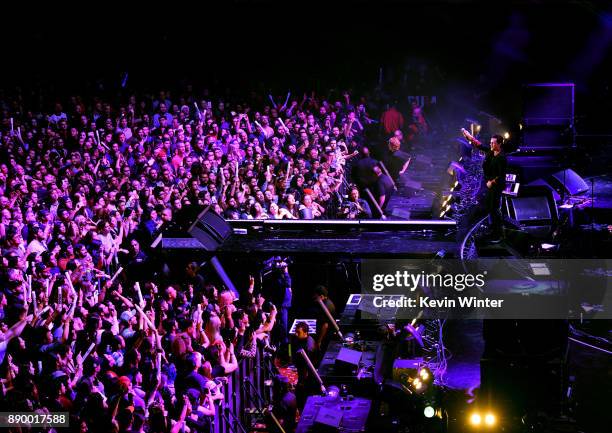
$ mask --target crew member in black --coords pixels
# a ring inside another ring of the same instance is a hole
[[[374,188],[374,197],[378,205],[373,208],[377,210],[377,216],[383,219],[387,219],[384,213],[394,191],[394,184],[392,180],[388,175],[384,173],[379,165],[373,166],[373,172],[376,177],[376,182]],[[382,216],[378,210],[379,207],[383,211]]]
[[[490,149],[488,149],[478,140],[474,137],[466,130],[462,129],[463,136],[475,147],[484,152],[486,155],[483,165],[483,170],[487,188],[484,202],[486,211],[489,216],[491,230],[492,242],[500,242],[502,235],[501,196],[505,186],[505,178],[507,161],[502,149],[503,137],[499,135],[492,135],[490,142]]]
[[[315,377],[310,370],[305,360],[297,353],[300,349],[305,351],[312,364],[316,366],[318,362],[318,358],[319,348],[313,337],[309,333],[308,325],[304,322],[297,322],[294,337],[292,343],[293,360],[297,369],[298,379],[296,389],[297,404],[301,409],[304,405],[308,396],[320,392],[320,385]]]

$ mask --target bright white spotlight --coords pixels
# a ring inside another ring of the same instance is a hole
[[[420,376],[422,380],[426,381],[429,377],[429,372],[425,369],[421,369],[419,373]]]
[[[510,138],[510,134],[509,132],[505,132],[503,135],[504,139],[507,140]]]
[[[481,424],[482,420],[480,414],[476,413],[473,413],[470,417],[470,423],[475,426],[477,426]]]
[[[485,420],[485,424],[489,426],[493,426],[496,422],[496,419],[494,415],[490,413],[488,413],[485,417],[484,422]]]
[[[424,415],[426,418],[430,418],[434,417],[435,413],[435,409],[431,406],[429,405],[424,408]]]
[[[413,385],[416,390],[418,390],[422,388],[422,383],[418,378],[413,381]]]

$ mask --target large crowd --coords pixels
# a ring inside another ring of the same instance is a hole
[[[185,283],[158,287],[150,274],[136,271],[148,262],[145,242],[184,205],[209,205],[228,218],[315,218],[329,215],[332,199],[343,183],[346,160],[363,136],[363,123],[369,123],[362,106],[348,109],[349,99],[333,107],[312,97],[278,106],[273,101],[258,113],[245,106],[191,99],[175,104],[162,92],[158,99],[149,103],[132,98],[117,107],[99,100],[88,108],[80,98],[72,98],[68,110],[58,103],[52,113],[26,111],[15,102],[3,105],[0,180],[0,232],[3,266],[0,296],[0,368],[3,410],[70,412],[73,430],[175,432],[181,430],[206,431],[216,410],[215,400],[222,398],[223,378],[237,369],[238,359],[254,356],[258,341],[269,347],[269,335],[276,322],[277,310],[272,303],[264,313],[264,299],[249,287],[237,301],[234,294],[206,283],[194,263],[186,268]],[[111,277],[121,264],[126,271]],[[135,275],[144,277],[136,286]]]
[[[291,305],[290,294],[277,300],[281,313],[251,285],[238,294],[215,286],[203,278],[196,263],[189,264],[178,282],[160,284],[148,267],[150,241],[184,205],[209,206],[228,219],[370,218],[374,210],[359,194],[369,184],[383,205],[386,181],[376,188],[376,177],[384,176],[369,154],[366,139],[368,128],[379,128],[378,122],[369,117],[365,99],[355,100],[346,92],[334,102],[312,94],[277,101],[271,96],[260,106],[184,95],[173,101],[170,94],[162,91],[156,98],[129,97],[120,103],[76,97],[55,104],[52,111],[30,110],[20,97],[0,101],[0,243],[2,262],[0,301],[0,350],[1,404],[4,410],[70,412],[74,431],[175,433],[179,431],[207,431],[224,379],[236,369],[241,358],[253,357],[257,346],[274,349],[271,332],[280,321],[286,343],[286,309]],[[385,128],[401,128],[404,119],[389,110],[381,125]],[[401,132],[393,138],[391,148],[399,147]],[[351,172],[357,171],[356,186],[350,183]],[[350,170],[352,158],[362,163]]]

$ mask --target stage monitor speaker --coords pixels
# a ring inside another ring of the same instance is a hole
[[[168,223],[164,223],[161,229],[161,231],[165,237],[187,237],[189,228],[197,221],[198,216],[202,213],[205,208],[203,206],[195,205],[187,205],[189,206],[184,206],[180,209],[172,213],[172,220]]]
[[[327,408],[323,406],[319,408],[319,410],[314,421],[317,425],[325,429],[331,429],[331,431],[337,431],[341,424],[343,415],[341,410],[334,408]]]
[[[344,347],[340,349],[340,350],[335,360],[335,364],[334,368],[337,373],[345,373],[348,375],[352,374],[352,372],[358,369],[362,356],[362,352],[350,349]]]
[[[367,425],[371,407],[372,401],[364,398],[348,396],[348,398],[332,399],[326,396],[320,396],[314,395],[308,397],[301,414],[295,433],[304,433],[349,432],[362,432],[369,431]]]
[[[566,169],[552,174],[551,184],[560,194],[563,189],[565,193],[564,195],[578,195],[588,191],[590,186],[572,169]]]
[[[551,192],[555,201],[560,201],[561,197],[557,191],[545,180],[541,178],[531,182],[526,186],[539,186],[548,188]]]
[[[526,186],[521,189],[518,197],[507,197],[505,209],[506,215],[511,219],[523,225],[550,225],[555,224],[558,220],[558,216],[556,204],[552,191],[549,186]]]
[[[201,243],[206,251],[214,251],[231,235],[232,230],[229,224],[220,216],[213,211],[210,206],[202,211],[188,229],[187,232]]]
[[[539,121],[539,124],[549,124],[565,120],[573,123],[574,113],[574,89],[575,87],[573,83],[539,83],[535,84],[529,84],[524,87],[523,96],[523,119],[529,119],[531,125]]]

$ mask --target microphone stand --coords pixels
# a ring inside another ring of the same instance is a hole
[[[326,389],[322,380],[320,376],[311,361],[306,353],[303,349],[299,349],[296,353],[301,355],[304,359],[310,371],[319,383],[320,385],[321,392],[324,393],[326,392]]]
[[[268,407],[267,411],[269,414],[272,420],[281,433],[286,433],[286,432],[274,414],[272,408],[271,410],[265,401],[251,381],[247,378],[244,379],[244,384],[248,384],[254,393],[255,396],[259,402],[262,406],[256,408],[260,415],[265,415],[266,407]],[[246,395],[246,387],[243,386]]]
[[[386,217],[383,210],[378,203],[372,193],[369,189],[370,188],[366,188],[364,189],[370,199],[377,210],[381,215],[381,219],[386,220]]]
[[[219,408],[219,412],[222,418],[232,432],[236,432],[236,431],[232,425],[232,423],[228,417],[225,413],[226,412],[232,416],[236,425],[239,426],[239,430],[243,433],[248,433],[244,427],[234,414],[230,411],[229,406],[226,405],[223,409]]]
[[[385,173],[391,180],[393,185],[394,191],[397,191],[398,189],[395,182],[391,176],[389,172],[386,167],[382,161],[378,162]]]

